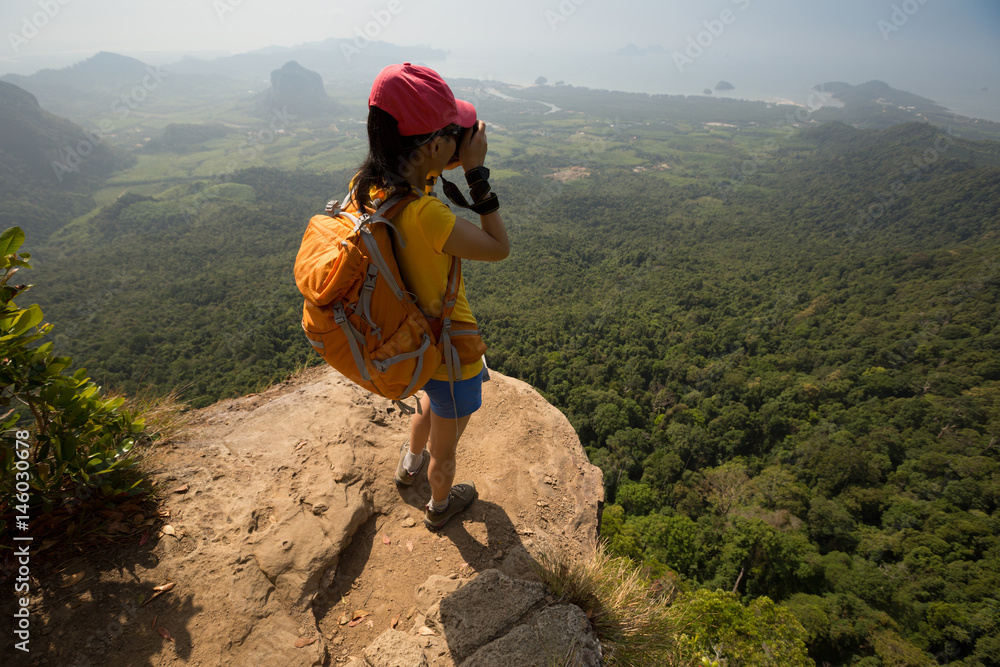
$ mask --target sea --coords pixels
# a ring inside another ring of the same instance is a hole
[[[956,76],[944,81],[935,81],[921,77],[919,72],[893,78],[883,73],[840,75],[833,66],[814,73],[806,72],[761,74],[762,67],[748,67],[718,62],[694,63],[681,72],[668,54],[632,57],[619,55],[584,59],[568,54],[562,57],[547,55],[544,60],[509,54],[505,57],[465,58],[450,56],[444,60],[426,62],[446,77],[469,78],[518,85],[532,85],[541,76],[550,84],[561,83],[590,88],[654,94],[703,95],[707,89],[716,97],[765,101],[814,107],[818,104],[837,106],[837,101],[815,96],[816,87],[831,81],[842,81],[856,86],[873,79],[880,79],[895,88],[929,99],[959,115],[1000,122],[1000,73],[996,81],[967,82]],[[714,90],[722,80],[735,87],[726,91]]]

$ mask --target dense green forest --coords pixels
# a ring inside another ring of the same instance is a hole
[[[1000,359],[1000,238],[1000,180],[996,145],[953,143],[932,162],[925,151],[942,137],[929,126],[910,125],[875,134],[829,125],[805,134],[736,187],[696,186],[664,188],[653,178],[607,171],[569,185],[539,213],[520,208],[515,195],[510,216],[537,220],[521,230],[511,262],[469,273],[478,314],[490,335],[493,366],[530,382],[567,413],[594,461],[604,469],[609,501],[602,532],[613,549],[659,569],[665,565],[701,585],[772,597],[793,610],[810,633],[810,652],[820,664],[996,664],[1000,650]]]
[[[531,112],[498,102],[490,162],[514,247],[508,261],[466,266],[467,290],[488,342],[490,366],[531,383],[568,416],[608,486],[602,533],[613,551],[643,562],[657,577],[672,569],[689,586],[736,591],[748,600],[765,595],[792,611],[808,631],[810,655],[821,665],[997,665],[1000,652],[1000,330],[1000,145],[917,122],[872,132],[834,123],[793,131],[807,118],[757,104],[752,126],[716,128],[652,115],[657,100],[630,98],[631,114],[615,118],[613,99],[596,116]],[[344,166],[357,158],[358,138],[297,124],[287,138],[252,146],[254,159],[223,175],[179,174],[180,156],[168,161],[171,134],[107,188],[119,192],[33,247],[33,294],[55,326],[56,345],[101,381],[126,391],[180,389],[193,407],[256,390],[318,360],[300,332],[301,302],[290,271],[307,218],[342,191],[351,171],[339,166],[320,174],[261,166],[327,159]],[[226,139],[212,128],[177,127],[172,130],[206,143],[210,150]],[[571,108],[590,92],[568,88],[544,100]],[[704,102],[720,120],[748,105]],[[548,177],[571,166],[581,178],[563,182]]]
[[[190,193],[168,203],[137,195],[124,195],[83,226],[65,230],[45,254],[46,268],[37,270],[40,298],[51,311],[50,320],[65,323],[54,330],[56,343],[69,350],[92,374],[130,393],[149,386],[161,391],[177,386],[193,407],[208,405],[221,397],[254,392],[317,360],[305,342],[300,328],[301,300],[290,271],[303,225],[335,193],[330,177],[249,169],[225,183],[191,186]],[[97,240],[104,244],[101,251],[86,250]]]

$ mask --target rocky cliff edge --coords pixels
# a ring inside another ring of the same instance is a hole
[[[152,602],[108,588],[88,591],[93,613],[109,615],[108,633],[75,638],[72,619],[87,608],[59,606],[49,609],[49,624],[63,629],[49,639],[43,664],[106,665],[168,664],[178,659],[192,665],[324,665],[366,660],[371,664],[408,664],[416,646],[427,665],[491,664],[490,651],[509,652],[502,643],[486,646],[509,635],[511,647],[552,627],[580,624],[580,610],[554,604],[532,579],[532,563],[544,549],[587,557],[596,545],[599,505],[603,499],[601,472],[590,464],[567,419],[525,383],[496,374],[484,385],[483,408],[473,417],[459,445],[457,478],[475,480],[480,500],[436,535],[422,525],[422,508],[430,494],[425,472],[411,488],[397,488],[392,478],[410,421],[390,402],[363,391],[330,368],[312,368],[262,393],[219,403],[196,412],[187,434],[158,450],[152,463],[165,504],[164,531],[121,583],[142,591],[171,580],[176,587]],[[487,636],[470,638],[455,622],[460,604],[487,605],[486,616],[507,615]],[[523,600],[508,596],[513,611],[501,612],[501,591],[515,591],[531,589]],[[594,652],[591,640],[575,638],[558,650]],[[479,578],[464,598],[453,592]],[[412,651],[395,663],[394,650]]]

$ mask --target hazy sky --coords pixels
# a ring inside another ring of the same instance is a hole
[[[377,39],[403,45],[425,44],[451,52],[446,64],[435,63],[445,76],[490,77],[520,83],[542,75],[576,84],[657,92],[698,92],[724,78],[747,90],[794,91],[809,84],[838,79],[858,84],[877,77],[897,87],[931,97],[1000,99],[1000,0],[513,0],[473,3],[439,0],[281,0],[0,0],[0,71],[31,72],[46,57],[73,55],[81,59],[102,50],[169,60],[155,52],[241,52],[271,45],[287,46],[334,37],[352,37],[365,30]],[[629,42],[642,49],[660,48],[643,56],[614,55]],[[987,86],[990,94],[976,96]]]

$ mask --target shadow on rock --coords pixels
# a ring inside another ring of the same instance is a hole
[[[521,564],[519,572],[526,578],[532,578],[531,564],[535,562],[529,555],[507,511],[502,506],[479,497],[468,509],[452,518],[437,534],[447,536],[459,550],[464,560],[477,571],[497,566],[512,553],[522,553],[528,560]],[[431,494],[431,489],[424,470],[411,486],[397,486],[401,499],[408,505],[422,512]],[[478,523],[485,525],[486,543],[482,542],[469,533],[468,525]]]
[[[595,667],[602,664],[601,647],[584,612],[573,604],[555,604],[540,582],[514,579],[497,570],[487,570],[470,583],[443,599],[428,611],[427,621],[439,629],[445,639],[453,662],[462,667],[524,667],[528,665],[575,665]]]
[[[100,665],[104,667],[151,665],[167,646],[172,656],[187,662],[192,653],[191,622],[203,609],[193,603],[194,591],[184,591],[183,582],[176,582],[174,588],[154,598],[154,588],[167,583],[155,570],[161,561],[153,551],[155,544],[151,541],[142,547],[127,546],[91,552],[62,563],[32,582],[30,616],[30,653],[14,650],[4,660],[4,665]]]
[[[361,577],[365,570],[374,548],[374,539],[380,525],[385,521],[385,517],[373,515],[358,529],[348,546],[341,555],[334,575],[328,586],[320,589],[324,591],[330,591],[332,595],[319,595],[314,601],[312,607],[318,623],[322,623],[327,616],[340,600],[340,594],[349,593],[354,587],[355,582]]]
[[[537,579],[533,568],[537,563],[523,544],[512,521],[506,511],[499,505],[479,498],[467,511],[453,518],[439,533],[450,539],[459,550],[464,560],[477,571],[493,568],[500,568],[513,577],[525,579]],[[481,523],[485,525],[486,543],[482,543],[469,532],[470,524]]]

